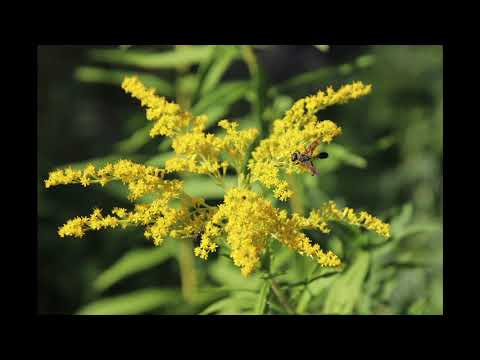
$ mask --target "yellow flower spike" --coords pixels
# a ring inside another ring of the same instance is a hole
[[[224,203],[218,207],[218,211],[206,227],[200,246],[195,249],[195,254],[203,259],[207,258],[209,252],[215,251],[217,244],[215,239],[224,233],[226,234],[226,242],[230,249],[230,253],[235,265],[239,266],[243,275],[248,276],[259,264],[261,255],[265,249],[267,243],[273,237],[290,248],[302,254],[314,257],[324,266],[336,266],[340,265],[340,260],[332,255],[328,256],[322,252],[318,245],[312,245],[309,239],[300,230],[312,226],[311,220],[295,214],[289,219],[285,211],[281,211],[273,207],[270,202],[264,199],[258,194],[247,189],[233,188],[226,193]],[[222,224],[222,220],[227,222]]]
[[[332,201],[327,202],[320,210],[315,211],[313,215],[311,213],[311,218],[319,219],[323,219],[323,221],[329,221],[333,220],[342,221],[348,224],[362,227],[372,231],[388,239],[390,236],[390,225],[383,222],[379,219],[371,215],[364,211],[362,211],[358,214],[352,209],[347,207],[341,210],[337,208],[337,205]]]
[[[126,216],[127,210],[125,208],[121,208],[115,207],[112,211],[112,213],[120,218],[122,218]]]
[[[273,131],[270,136],[262,140],[259,146],[254,151],[248,165],[253,181],[258,181],[267,187],[274,190],[274,196],[283,201],[287,200],[293,194],[286,183],[282,181],[280,168],[287,174],[307,172],[305,168],[295,164],[290,160],[293,152],[305,150],[305,145],[319,139],[322,143],[329,144],[336,136],[340,135],[342,130],[331,120],[318,121],[315,113],[331,105],[342,104],[370,93],[371,85],[365,85],[360,82],[356,82],[342,87],[336,92],[330,87],[325,91],[320,91],[315,95],[298,100],[286,113],[282,119],[274,120]]]
[[[137,77],[126,77],[122,83],[122,88],[133,97],[141,101],[141,105],[147,108],[146,116],[148,120],[156,122],[150,132],[151,138],[158,135],[174,137],[196,120],[191,113],[182,111],[179,105],[174,103],[170,103],[163,97],[159,97],[155,95],[155,89],[148,89],[141,83]]]
[[[390,234],[390,226],[365,211],[357,212],[350,208],[340,209],[331,201],[314,210],[306,217],[275,208],[269,201],[250,189],[251,182],[258,181],[273,191],[275,198],[285,201],[293,195],[283,174],[298,174],[306,171],[291,161],[291,154],[296,151],[303,152],[311,142],[318,139],[324,144],[330,143],[343,130],[330,120],[318,121],[315,113],[329,106],[345,103],[370,93],[371,86],[356,82],[342,87],[336,91],[331,87],[295,102],[282,119],[274,120],[271,134],[260,142],[248,164],[249,173],[242,173],[242,168],[251,145],[258,134],[258,129],[239,130],[239,124],[228,120],[220,120],[217,125],[223,129],[218,135],[205,132],[208,118],[204,115],[194,116],[176,104],[156,95],[154,89],[148,89],[135,77],[126,77],[121,85],[123,89],[137,99],[146,110],[147,119],[154,122],[150,136],[161,135],[171,137],[175,156],[167,160],[164,169],[144,165],[125,160],[109,163],[98,169],[90,163],[82,171],[70,168],[53,171],[45,182],[45,188],[63,184],[80,184],[85,187],[97,183],[103,186],[112,181],[120,181],[128,187],[128,199],[133,202],[146,194],[155,196],[149,204],[135,204],[130,211],[124,208],[114,207],[109,214],[104,216],[101,209],[94,209],[90,216],[71,219],[58,229],[59,237],[72,236],[81,238],[88,231],[119,227],[140,226],[144,228],[144,236],[160,246],[168,236],[174,239],[189,239],[196,242],[195,255],[205,260],[222,245],[227,245],[234,264],[239,267],[242,275],[248,276],[256,269],[269,241],[275,240],[302,255],[310,257],[325,267],[339,267],[342,261],[331,251],[324,251],[307,237],[303,230],[315,230],[325,234],[330,233],[328,221],[342,221],[348,224],[362,227],[388,238]],[[165,180],[164,174],[186,172],[208,175],[221,185],[230,165],[237,170],[239,187],[229,189],[225,194],[223,203],[215,207],[207,205],[204,198],[187,196],[183,191],[183,182],[179,180]]]
[[[74,218],[74,219],[67,221],[67,223],[58,229],[58,233],[60,237],[70,236],[79,237],[79,238],[83,237],[83,236],[85,232],[84,227],[87,223],[88,222],[88,218],[78,217]]]

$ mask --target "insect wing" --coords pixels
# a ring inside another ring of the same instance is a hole
[[[308,161],[303,164],[308,170],[311,174],[313,176],[318,176],[319,174],[318,170],[315,167],[311,161]]]
[[[320,143],[320,139],[316,139],[318,140],[313,141],[307,148],[305,152],[305,154],[306,154],[311,157],[312,156],[315,149],[319,144]]]

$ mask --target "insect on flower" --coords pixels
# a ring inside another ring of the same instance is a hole
[[[197,244],[197,245],[201,243],[201,240],[204,233],[204,229],[203,228],[195,234],[194,239],[194,243]]]
[[[297,151],[291,154],[291,159],[292,161],[301,165],[307,168],[312,175],[312,176],[319,175],[318,171],[313,164],[312,160],[317,158],[322,159],[328,158],[328,152],[321,152],[314,157],[313,152],[320,142],[320,139],[317,139],[308,146],[305,152],[301,153]]]

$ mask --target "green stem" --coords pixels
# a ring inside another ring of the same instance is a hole
[[[187,240],[179,240],[179,253],[178,257],[181,279],[181,287],[183,296],[186,301],[190,303],[193,302],[195,295],[197,283],[197,275],[194,263],[194,255],[191,241]],[[188,108],[190,101],[187,94],[185,94],[181,91],[180,84],[180,78],[189,71],[189,66],[184,67],[176,67],[177,74],[176,87],[176,96],[178,104],[184,109]],[[186,198],[192,201],[191,197],[184,193],[183,193]]]
[[[267,124],[263,120],[263,113],[265,105],[266,90],[264,78],[264,73],[263,69],[259,63],[251,45],[243,45],[242,48],[242,54],[245,61],[249,70],[255,94],[254,101],[254,110],[256,118],[261,131],[259,138],[262,139],[265,137],[268,132],[268,128]]]
[[[281,290],[278,284],[272,279],[270,279],[270,283],[273,291],[280,302],[285,309],[290,315],[294,315],[295,313],[294,309],[292,308],[283,292]]]
[[[303,216],[304,214],[305,209],[304,202],[304,193],[302,184],[301,184],[295,176],[296,175],[289,175],[288,177],[288,181],[293,192],[294,193],[290,199],[292,207],[293,212],[298,213],[298,214]]]
[[[181,284],[182,294],[185,300],[190,303],[194,300],[197,284],[196,277],[196,273],[194,265],[193,252],[192,245],[191,241],[187,240],[179,240],[180,246],[179,262],[181,278]]]
[[[242,167],[245,174],[246,172],[246,167],[252,151],[260,142],[263,139],[268,135],[268,124],[263,118],[263,114],[265,106],[266,94],[266,85],[264,71],[257,59],[255,53],[250,45],[244,45],[242,48],[242,56],[249,70],[251,78],[253,90],[254,90],[254,97],[253,104],[255,117],[261,132],[247,152],[248,156],[245,157],[245,161]]]

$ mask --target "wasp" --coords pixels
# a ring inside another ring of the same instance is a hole
[[[313,157],[313,153],[315,149],[320,143],[320,139],[317,139],[310,144],[303,153],[297,151],[291,154],[291,161],[292,161],[307,168],[309,172],[310,172],[312,176],[319,175],[318,171],[315,167],[312,161],[314,159],[323,159],[328,158],[328,152],[321,152],[317,155]]]
[[[204,233],[204,228],[202,227],[199,231],[194,234],[193,238],[194,244],[199,245],[201,244],[202,237]]]

